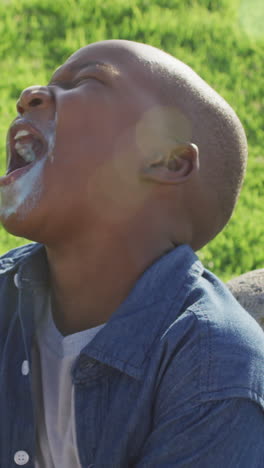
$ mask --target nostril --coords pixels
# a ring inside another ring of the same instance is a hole
[[[39,98],[36,98],[32,99],[29,103],[29,105],[32,107],[40,106],[38,105],[42,104],[42,100]]]

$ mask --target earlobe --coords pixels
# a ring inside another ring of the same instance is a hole
[[[144,179],[164,184],[178,184],[183,183],[190,179],[199,169],[199,151],[197,146],[192,143],[186,143],[178,146],[170,151],[168,155],[162,156],[159,159],[152,163],[142,171],[142,176]]]

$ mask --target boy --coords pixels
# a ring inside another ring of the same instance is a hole
[[[228,104],[188,67],[167,54],[152,47],[127,41],[112,40],[89,45],[73,54],[54,74],[48,86],[34,86],[23,91],[17,105],[18,115],[8,131],[8,174],[0,179],[2,223],[9,232],[38,242],[7,253],[1,260],[1,466],[54,467],[201,467],[262,467],[264,458],[264,380],[263,371],[264,345],[263,332],[233,298],[220,281],[202,267],[193,251],[203,246],[221,230],[230,217],[239,193],[245,169],[247,152],[246,138],[239,120]]]

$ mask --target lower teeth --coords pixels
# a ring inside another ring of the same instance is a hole
[[[18,154],[28,163],[33,162],[36,158],[35,153],[32,147],[32,144],[28,144],[22,145],[21,143],[17,142],[15,146],[15,148]]]

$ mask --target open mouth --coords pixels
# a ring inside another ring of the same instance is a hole
[[[8,147],[7,154],[8,159],[6,176],[18,170],[23,170],[22,172],[31,166],[44,155],[47,149],[47,144],[41,133],[28,123],[20,122],[14,124],[11,128],[9,132],[7,146]]]

